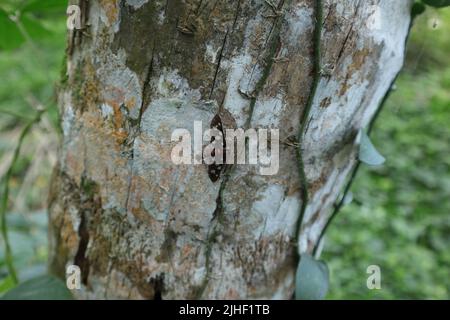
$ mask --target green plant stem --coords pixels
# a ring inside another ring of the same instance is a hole
[[[31,120],[32,118],[26,115],[21,114],[17,112],[11,111],[10,110],[0,109],[0,113],[6,114],[16,118],[18,118],[27,120]]]
[[[17,284],[18,282],[17,274],[14,266],[12,253],[8,235],[7,225],[6,218],[6,212],[8,208],[9,191],[9,183],[11,179],[14,167],[19,157],[22,145],[25,138],[30,131],[34,124],[40,121],[42,114],[47,110],[45,109],[37,112],[34,118],[30,120],[27,124],[23,129],[21,133],[16,147],[14,151],[13,157],[10,165],[5,175],[4,183],[4,191],[1,197],[0,208],[0,222],[1,226],[0,230],[4,242],[5,250],[5,260],[8,271],[11,278],[14,284]]]
[[[314,51],[313,58],[313,80],[310,92],[305,109],[302,114],[300,121],[300,129],[298,135],[298,143],[299,147],[297,155],[302,198],[302,203],[298,220],[297,221],[295,240],[296,244],[298,244],[298,238],[301,231],[302,224],[306,209],[309,201],[308,186],[303,157],[303,140],[306,132],[310,111],[315,98],[318,86],[321,76],[321,39],[322,27],[323,13],[322,0],[315,0],[315,22],[313,38],[313,47]]]

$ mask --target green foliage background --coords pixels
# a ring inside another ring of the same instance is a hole
[[[450,7],[437,10],[429,7],[424,14],[418,17],[412,30],[405,67],[396,84],[396,89],[389,99],[373,130],[372,141],[388,161],[382,167],[375,169],[364,166],[359,172],[352,189],[354,201],[342,210],[329,228],[322,257],[329,265],[331,276],[329,299],[449,299],[450,279],[450,124]],[[55,4],[45,9],[35,1],[1,0],[0,5],[0,73],[2,77],[0,84],[0,174],[2,178],[9,163],[20,132],[41,106],[49,109],[42,120],[25,140],[22,155],[13,170],[7,220],[15,265],[21,282],[45,273],[47,256],[47,219],[45,211],[49,180],[54,159],[59,131],[54,89],[60,77],[65,45],[65,15],[61,0],[46,0]],[[3,240],[0,240],[0,296],[15,286],[6,269]],[[366,285],[367,275],[366,270],[369,265],[379,265],[382,273],[382,290],[369,290]],[[23,30],[16,30],[4,18],[5,12],[12,13],[17,5],[26,6],[30,6],[21,17],[24,26]],[[3,191],[4,178],[0,182]]]
[[[372,140],[379,150],[387,159],[386,163],[376,170],[363,166],[359,172],[352,189],[354,201],[340,212],[329,228],[322,257],[329,265],[331,273],[331,289],[328,298],[335,299],[450,299],[450,92],[450,8],[437,10],[429,8],[425,14],[418,17],[413,27],[404,68],[396,84],[396,90],[392,93],[376,123],[372,135]],[[369,265],[378,265],[381,269],[381,290],[368,290],[366,284],[367,277],[366,270]]]

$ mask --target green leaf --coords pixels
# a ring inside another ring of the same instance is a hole
[[[14,287],[14,281],[12,277],[10,276],[9,276],[1,280],[0,281],[0,294],[4,292],[9,290]]]
[[[68,1],[66,0],[31,0],[22,8],[22,12],[29,12],[45,14],[46,13],[53,13],[57,12],[58,13],[65,14],[66,11],[68,6]]]
[[[0,48],[7,50],[11,50],[16,48],[20,46],[25,40],[18,27],[15,22],[12,21],[4,10],[0,9]]]
[[[297,300],[320,300],[325,298],[329,288],[329,271],[327,265],[322,261],[315,260],[311,255],[305,253],[301,255],[300,261],[296,273],[296,287],[295,296]]]
[[[7,292],[2,298],[4,300],[71,300],[73,299],[72,295],[66,286],[64,282],[52,276],[44,275],[29,280],[22,283],[16,287]]]
[[[370,139],[366,133],[362,130],[361,131],[361,138],[359,152],[359,160],[364,163],[370,166],[377,166],[382,165],[385,161],[386,160],[378,151],[374,146],[370,140]]]
[[[422,2],[428,5],[433,7],[440,8],[448,6],[450,6],[450,0],[422,0]]]
[[[414,18],[421,14],[425,12],[426,8],[426,7],[423,3],[419,2],[415,2],[412,7],[411,14],[412,17]]]
[[[342,202],[343,205],[346,206],[353,202],[353,194],[352,192],[348,192],[348,193],[344,195]]]

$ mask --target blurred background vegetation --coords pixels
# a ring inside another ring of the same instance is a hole
[[[387,159],[385,166],[375,169],[362,166],[352,187],[354,201],[342,209],[328,230],[322,258],[329,264],[331,275],[330,299],[449,299],[450,281],[450,99],[450,8],[438,9],[429,8],[416,19],[409,42],[405,67],[373,130],[372,141]],[[6,176],[22,131],[42,108],[46,111],[24,139],[20,155],[11,172],[6,219],[14,262],[20,282],[45,273],[47,256],[47,227],[46,204],[49,180],[56,157],[59,132],[55,90],[60,79],[65,47],[66,21],[64,1],[0,0],[0,7],[0,121],[0,165],[1,189],[0,199],[4,196]],[[8,272],[5,260],[4,242],[0,238],[0,296],[16,285]],[[366,270],[369,265],[378,265],[382,271],[381,290],[369,290],[366,285],[367,275]]]

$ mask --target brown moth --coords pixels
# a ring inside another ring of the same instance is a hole
[[[210,125],[210,128],[219,130],[222,134],[222,144],[223,160],[222,164],[218,164],[214,163],[208,166],[208,173],[209,177],[212,182],[216,182],[219,178],[226,165],[226,148],[227,148],[225,135],[226,129],[232,129],[236,128],[236,124],[235,120],[229,111],[225,109],[221,109],[213,118]],[[214,158],[215,154],[215,150],[211,154]],[[211,143],[215,141],[214,137],[211,139]]]

